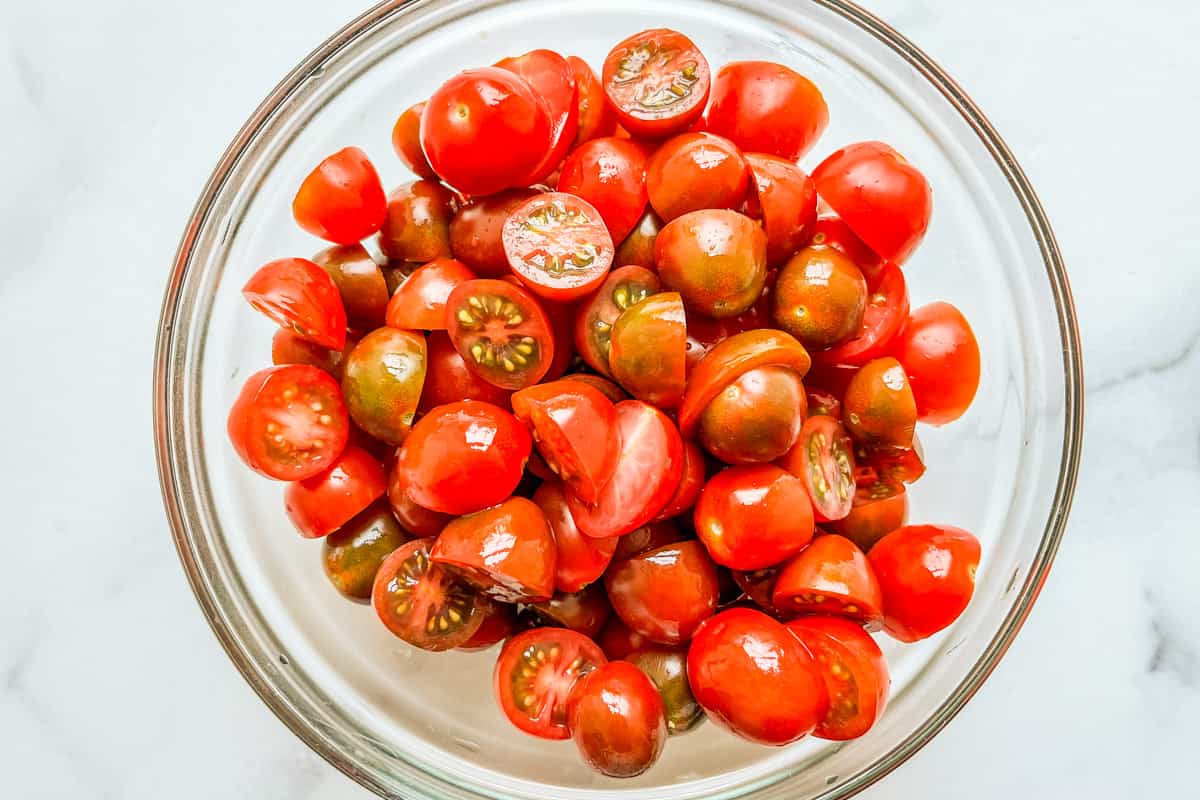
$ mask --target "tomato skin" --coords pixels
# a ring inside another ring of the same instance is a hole
[[[807,648],[819,665],[830,699],[829,712],[812,734],[819,738],[837,741],[849,740],[865,735],[880,718],[886,706],[890,688],[890,677],[886,661],[880,648],[861,626],[852,621],[836,617],[812,616],[793,620],[785,625]]]
[[[735,570],[757,570],[778,564],[799,552],[812,540],[814,529],[813,517],[806,490],[800,479],[774,465],[762,464],[730,467],[717,474],[705,485],[694,513],[694,521],[697,535],[715,562]]]
[[[777,326],[793,335],[807,347],[816,348],[829,347],[853,338],[861,330],[867,303],[867,284],[861,272],[855,264],[837,250],[830,248],[805,248],[790,259],[781,270],[772,297],[772,317]]]
[[[284,495],[287,514],[298,532],[305,538],[321,538],[335,531],[385,493],[387,485],[384,469],[375,458],[360,448],[347,446],[329,469],[315,476],[289,484]]]
[[[452,520],[438,536],[431,550],[431,559],[453,573],[485,595],[503,602],[538,602],[549,599],[553,593],[556,552],[553,535],[540,507],[523,497],[511,497],[498,505]]]
[[[401,546],[383,561],[375,578],[371,597],[372,605],[379,619],[390,632],[413,646],[436,652],[452,649],[468,641],[477,632],[485,617],[487,600],[458,582],[445,570],[431,561],[429,555],[433,539],[416,539]]]
[[[635,228],[643,216],[648,200],[646,184],[646,169],[650,148],[643,143],[608,137],[590,140],[573,151],[564,162],[557,184],[557,190],[583,199],[596,208],[604,220],[613,242],[622,242]]]
[[[609,660],[623,660],[633,653],[648,647],[660,646],[651,642],[645,637],[629,628],[617,616],[613,615],[595,640]]]
[[[426,103],[423,101],[410,107],[401,113],[393,127],[391,138],[394,151],[403,164],[420,178],[437,178],[436,173],[430,165],[422,149],[420,141],[420,122]]]
[[[780,617],[779,611],[774,606],[772,600],[773,589],[779,572],[779,566],[774,566],[751,571],[732,571],[732,577],[736,585],[743,591],[745,596],[760,609],[775,617]]]
[[[713,79],[712,98],[707,117],[707,130],[729,138],[745,151],[766,153],[796,162],[812,147],[828,125],[829,111],[820,90],[807,78],[781,64],[759,61],[744,61],[725,64]]]
[[[687,130],[703,113],[709,97],[711,82],[709,65],[695,44],[683,34],[667,29],[650,29],[634,35],[622,41],[610,51],[603,66],[602,83],[619,122],[630,134],[646,138],[662,138]]]
[[[461,651],[476,652],[486,650],[510,637],[517,627],[516,607],[509,604],[488,601],[486,605],[484,620],[474,635],[456,649]]]
[[[446,330],[446,300],[457,285],[477,277],[468,267],[460,262],[449,258],[439,257],[414,270],[391,297],[386,306],[386,322],[389,327],[417,330]]]
[[[349,325],[362,330],[371,330],[382,325],[389,295],[385,278],[381,270],[361,244],[335,246],[324,250],[314,256],[313,261],[330,275],[338,289]]]
[[[413,422],[427,371],[427,351],[424,337],[416,333],[381,327],[362,338],[344,361],[342,387],[348,409],[356,424],[369,434],[382,441],[396,446],[403,441]]]
[[[791,161],[760,153],[746,153],[745,158],[751,177],[747,207],[756,207],[757,213],[748,210],[750,217],[761,216],[767,237],[767,266],[775,267],[784,263],[807,244],[812,236],[817,220],[817,196],[815,184],[810,177]]]
[[[621,661],[606,663],[579,680],[572,693],[569,703],[568,724],[575,742],[585,762],[593,769],[609,777],[628,778],[640,775],[656,762],[661,753],[668,735],[663,701],[657,689],[648,677],[634,665]]]
[[[664,706],[668,736],[673,736],[687,732],[704,720],[704,713],[692,694],[687,677],[687,656],[685,648],[671,648],[663,646],[651,646],[629,654],[624,659],[646,674],[658,691]]]
[[[940,426],[956,420],[966,412],[977,392],[981,371],[979,346],[968,322],[958,309],[949,303],[935,302],[921,307],[913,311],[891,350],[904,367],[916,402],[918,421]]]
[[[891,484],[902,483],[914,483],[922,477],[926,470],[923,448],[918,437],[914,435],[911,448],[886,447],[864,447],[860,445],[855,451],[856,467],[855,478],[859,486],[868,486],[881,481]]]
[[[621,267],[629,265],[652,266],[655,261],[654,253],[657,237],[663,225],[663,221],[651,210],[647,210],[632,230],[618,246],[614,258],[614,267]]]
[[[608,103],[605,95],[604,88],[594,70],[582,59],[576,56],[568,56],[567,60],[573,70],[577,89],[578,115],[578,129],[574,145],[577,148],[586,142],[599,138],[612,136],[616,132],[617,122],[615,113]]]
[[[602,587],[598,585],[592,585],[575,592],[557,592],[548,600],[535,603],[525,607],[521,615],[535,627],[565,627],[593,639],[604,627],[611,614],[611,609]]]
[[[530,184],[542,182],[559,166],[576,139],[579,120],[579,103],[574,69],[566,59],[552,50],[538,49],[520,56],[505,58],[495,65],[525,79],[546,108],[551,127],[551,144],[537,166],[524,182]]]
[[[855,482],[856,468],[853,445],[848,434],[836,418],[826,415],[816,415],[806,420],[795,445],[779,462],[780,466],[803,480],[817,520],[823,522],[845,518],[851,511],[857,487]]]
[[[680,292],[689,308],[713,318],[732,317],[746,311],[759,299],[766,281],[766,235],[760,227],[746,216],[728,209],[694,211],[672,220],[660,232],[655,243],[655,259],[661,280],[666,288]]]
[[[438,407],[417,422],[399,451],[397,469],[410,499],[428,509],[454,515],[470,514],[501,502],[509,497],[520,481],[532,448],[532,440],[526,429],[513,415],[494,405],[479,401],[467,400]]]
[[[587,364],[604,375],[611,377],[610,361],[611,335],[613,326],[624,311],[661,291],[661,284],[656,274],[641,266],[629,265],[612,271],[596,293],[582,301],[574,326],[574,341],[577,350]]]
[[[608,662],[600,648],[586,636],[564,628],[537,628],[519,634],[509,639],[500,652],[493,675],[494,692],[501,709],[512,724],[526,733],[541,738],[563,741],[571,736],[568,726],[568,699],[579,678]]]
[[[859,485],[849,514],[844,519],[825,523],[829,531],[849,539],[866,553],[884,536],[907,523],[909,512],[908,496],[903,485],[880,482],[869,486]]]
[[[854,234],[845,221],[835,215],[823,215],[816,219],[809,245],[813,247],[829,247],[841,252],[857,265],[864,275],[871,291],[878,290],[883,271],[888,262],[883,259]]]
[[[868,558],[877,575],[882,594],[885,632],[901,642],[912,642],[927,638],[951,625],[967,607],[974,592],[976,573],[981,554],[980,543],[971,533],[957,527],[938,525],[915,525],[898,528],[882,538],[869,552]]]
[[[698,436],[701,443],[709,453],[728,464],[747,464],[773,461],[788,452],[799,436],[804,419],[806,398],[803,386],[795,371],[787,367],[769,366],[747,371],[732,381],[706,406],[699,421]]]
[[[466,399],[484,401],[503,408],[509,407],[512,392],[493,385],[483,380],[470,371],[444,331],[431,331],[427,338],[428,368],[418,408],[419,413],[426,413],[438,406]]]
[[[387,216],[380,231],[379,244],[384,254],[394,261],[428,262],[440,258],[450,258],[449,226],[457,206],[456,198],[450,190],[433,180],[419,180],[399,187],[389,195]]]
[[[384,504],[373,504],[323,540],[322,563],[327,578],[337,591],[351,600],[366,601],[370,599],[374,580],[380,566],[387,556],[406,542],[408,538]]]
[[[808,416],[829,416],[840,420],[841,414],[841,402],[840,397],[820,387],[806,388],[806,403]]]
[[[888,263],[884,265],[879,275],[878,284],[868,295],[862,319],[862,328],[857,336],[827,349],[813,351],[814,361],[821,365],[861,366],[874,359],[888,354],[901,331],[909,312],[909,302],[906,284],[902,271],[896,265]]]
[[[427,538],[436,536],[452,518],[450,515],[430,510],[414,502],[408,495],[404,472],[399,469],[398,458],[389,470],[387,496],[394,517],[407,532],[418,538]]]
[[[668,502],[655,518],[656,522],[668,520],[688,512],[696,505],[705,483],[706,473],[706,465],[703,453],[698,445],[689,440],[684,442],[682,474],[678,486]]]
[[[705,209],[738,209],[745,199],[750,180],[747,164],[738,148],[726,138],[701,132],[680,134],[664,143],[653,155],[646,167],[646,185],[649,201],[660,218],[668,222],[690,212]]]
[[[668,545],[684,541],[687,539],[674,521],[664,521],[650,523],[618,538],[613,561],[621,561]]]
[[[599,539],[583,535],[578,529],[568,508],[563,486],[559,480],[547,480],[535,491],[532,499],[543,512],[554,536],[557,554],[554,583],[556,591],[568,593],[577,592],[599,579],[611,561],[619,540],[615,538]]]
[[[462,207],[451,223],[449,230],[451,251],[455,259],[460,260],[483,277],[498,278],[510,274],[509,265],[503,242],[503,227],[510,213],[528,199],[538,194],[538,190],[527,188],[516,188],[491,196],[473,198]]]
[[[870,141],[850,145],[831,154],[812,172],[818,192],[859,238],[880,256],[899,265],[903,264],[924,238],[932,212],[932,191],[923,174],[891,147],[881,142]]]
[[[681,401],[685,390],[687,334],[686,320],[682,298],[677,292],[663,292],[649,297],[623,312],[612,327],[610,341],[609,364],[613,377],[636,398],[666,409],[674,409]]]
[[[579,381],[585,383],[599,391],[614,404],[631,398],[619,385],[607,378],[587,373],[574,373],[563,377],[563,380]]]
[[[314,235],[336,244],[354,244],[378,231],[383,223],[386,212],[386,200],[379,177],[365,153],[357,147],[347,147],[324,159],[303,181],[293,201],[293,217],[302,229]]]
[[[574,300],[595,290],[603,283],[611,266],[614,252],[613,242],[599,211],[584,199],[560,191],[533,196],[513,210],[504,224],[502,234],[504,248],[511,270],[528,289],[543,298],[556,301]]]
[[[340,380],[342,363],[345,350],[332,350],[305,340],[286,328],[278,328],[272,339],[272,364],[277,365],[302,364],[316,367]],[[357,341],[347,338],[348,349],[352,350]]]
[[[242,289],[242,294],[251,306],[285,329],[310,342],[334,350],[341,350],[345,342],[347,319],[340,293],[333,279],[318,265],[306,259],[286,258],[267,263],[250,278]]]
[[[719,591],[716,568],[701,544],[695,541],[684,541],[654,549],[613,563],[605,574],[604,581],[614,611],[628,627],[657,643],[675,645],[688,641],[701,623],[713,614],[717,606]]]
[[[509,282],[487,279],[479,279],[459,284],[447,298],[447,334],[469,369],[482,379],[501,388],[515,390],[535,384],[545,376],[553,363],[555,344],[550,319],[539,302],[525,290]]]
[[[902,365],[895,358],[885,357],[870,362],[861,368],[850,381],[843,400],[842,418],[846,428],[857,441],[868,445],[907,448],[912,446],[917,418],[915,399]]]
[[[789,614],[832,614],[854,619],[869,630],[880,630],[883,621],[880,585],[864,553],[851,540],[832,534],[817,536],[808,547],[782,566],[773,590],[772,603],[780,611]]]
[[[779,747],[796,741],[814,730],[825,717],[829,706],[829,697],[817,664],[797,638],[780,623],[760,611],[743,608],[734,608],[720,613],[706,621],[696,633],[688,650],[688,677],[694,696],[712,720],[749,741]]]

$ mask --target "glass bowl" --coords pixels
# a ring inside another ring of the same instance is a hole
[[[253,114],[216,167],[186,228],[167,288],[159,335],[155,376],[157,456],[166,506],[183,566],[212,628],[246,679],[287,726],[336,767],[380,795],[410,798],[677,799],[681,798],[847,798],[896,767],[932,737],[968,700],[999,661],[1032,607],[1063,533],[1078,467],[1082,414],[1080,347],[1067,281],[1053,235],[1029,183],[996,132],[954,82],[911,43],[873,17],[843,0],[786,3],[761,0],[416,0],[379,5],[334,35],[291,73]],[[832,123],[805,166],[851,140],[886,139],[925,171],[935,190],[935,213],[926,241],[906,269],[914,305],[947,298],[973,321],[985,365],[979,395],[966,417],[948,428],[922,430],[930,474],[911,491],[913,521],[949,522],[977,532],[985,548],[974,602],[956,625],[918,646],[885,646],[893,669],[893,701],[875,730],[848,744],[809,740],[778,750],[744,743],[711,724],[670,742],[659,764],[640,778],[618,783],[588,772],[569,743],[537,741],[507,726],[491,697],[492,654],[427,654],[408,647],[378,625],[369,608],[343,601],[326,582],[319,564],[320,546],[297,537],[282,512],[281,487],[244,469],[225,438],[225,415],[244,378],[270,362],[271,324],[244,304],[238,289],[259,265],[278,256],[309,255],[323,245],[301,232],[290,218],[290,199],[305,173],[327,153],[351,143],[366,148],[389,186],[410,179],[390,152],[389,132],[396,115],[458,69],[545,46],[581,55],[597,66],[613,43],[645,27],[682,29],[698,43],[715,67],[736,58],[785,62],[817,82],[829,102]]]

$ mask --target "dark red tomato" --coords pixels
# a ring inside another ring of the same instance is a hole
[[[842,419],[846,428],[857,442],[868,445],[908,448],[912,446],[917,414],[914,397],[903,367],[895,358],[883,357],[872,361],[862,367],[850,381],[843,399]]]
[[[298,258],[288,258],[269,262],[258,270],[243,287],[242,294],[251,306],[282,327],[315,344],[334,350],[341,350],[345,342],[347,321],[345,309],[337,286],[328,273],[312,261]]]
[[[596,290],[604,280],[611,266],[614,252],[613,241],[598,210],[585,200],[562,192],[539,194],[511,211],[503,229],[503,243],[511,269],[531,291],[550,300],[562,301],[575,299]]]
[[[695,541],[684,541],[644,552],[630,558],[614,561],[605,574],[604,581],[613,610],[627,626],[654,642],[675,645],[687,642],[702,622],[713,614],[718,604],[719,588],[716,568],[700,543]]]
[[[424,538],[436,536],[453,517],[449,515],[427,509],[413,501],[408,494],[403,472],[398,469],[398,459],[389,471],[387,496],[394,516],[404,529],[415,537]]]
[[[879,630],[883,620],[880,586],[866,556],[854,543],[843,537],[831,534],[819,536],[803,551],[782,567],[776,581],[772,597],[773,606],[787,614],[832,614],[854,619],[871,630]]]
[[[511,497],[498,505],[451,521],[437,538],[431,550],[432,559],[484,594],[502,602],[536,602],[550,598],[553,593],[556,554],[553,535],[544,515],[536,504],[522,497]]]
[[[909,302],[906,284],[901,270],[893,264],[885,264],[879,276],[878,285],[868,294],[860,331],[855,337],[828,349],[813,352],[813,357],[820,364],[861,366],[869,361],[887,354],[894,344],[903,327],[909,313]]]
[[[376,614],[390,632],[410,644],[425,650],[444,651],[464,644],[477,632],[485,617],[486,600],[430,559],[431,539],[417,539],[403,545],[385,559],[376,574],[371,597]]]
[[[903,264],[924,238],[932,211],[932,192],[924,175],[892,148],[884,143],[873,141],[848,145],[828,157],[812,172],[819,194],[858,237],[880,256],[899,265]]]
[[[813,656],[820,668],[830,700],[829,712],[812,734],[819,738],[838,741],[854,739],[866,734],[880,717],[885,709],[890,689],[890,676],[884,655],[870,635],[854,622],[836,617],[815,616],[796,619],[787,624],[788,629],[801,641]]]
[[[616,132],[617,123],[616,116],[605,96],[604,88],[594,70],[582,59],[576,56],[568,56],[567,60],[573,69],[577,92],[578,112],[578,130],[575,142],[575,147],[597,138],[612,136]]]
[[[808,416],[830,416],[838,420],[841,416],[841,401],[839,397],[820,387],[806,388],[806,402]]]
[[[845,222],[835,215],[825,215],[817,218],[809,245],[815,247],[828,247],[838,250],[851,259],[862,270],[870,289],[874,291],[879,288],[879,284],[886,262],[857,237]]]
[[[366,601],[370,599],[375,577],[381,564],[387,556],[406,542],[408,538],[385,504],[376,502],[323,540],[322,562],[325,574],[331,583],[342,595],[351,599]]]
[[[687,366],[688,374],[714,346],[732,335],[730,319],[717,320],[698,314],[693,314],[688,317]]]
[[[772,316],[776,326],[790,333],[808,348],[823,348],[845,342],[860,333],[867,303],[867,284],[860,270],[851,260],[835,249],[810,247],[802,250],[790,259],[781,270],[772,295]]]
[[[421,101],[402,112],[393,127],[391,139],[394,150],[401,161],[420,178],[437,178],[436,173],[430,165],[422,149],[420,139],[420,122],[426,103]]]
[[[578,304],[547,301],[542,305],[550,321],[555,344],[552,363],[541,380],[545,381],[559,380],[576,363],[573,337]],[[516,282],[516,277],[510,276]]]
[[[460,284],[478,277],[464,263],[449,258],[437,258],[415,270],[391,297],[386,306],[386,321],[388,326],[403,329],[428,330],[445,330],[447,326],[446,319],[446,302],[451,292]]]
[[[375,458],[360,448],[347,446],[329,469],[315,476],[289,484],[284,495],[286,512],[299,533],[306,538],[320,538],[335,531],[384,494],[387,487],[387,479],[383,468]]]
[[[873,545],[886,535],[905,524],[908,520],[909,506],[906,490],[903,485],[884,482],[857,486],[851,511],[844,519],[827,523],[829,531],[843,536],[852,541],[865,552],[869,552]]]
[[[621,267],[629,265],[650,266],[654,265],[654,252],[657,236],[663,225],[662,221],[652,210],[648,210],[618,247],[614,259],[614,266]]]
[[[418,408],[419,413],[427,413],[435,407],[465,399],[485,401],[506,409],[510,403],[511,392],[484,381],[468,368],[444,331],[431,331],[427,338],[428,368]]]
[[[425,508],[453,515],[469,514],[499,503],[509,497],[520,481],[532,447],[532,441],[526,429],[513,415],[494,405],[478,401],[468,400],[437,407],[416,423],[398,454],[399,477],[409,498]]]
[[[618,538],[613,561],[619,561],[639,555],[645,552],[683,541],[687,538],[674,521],[663,521],[650,523]]]
[[[420,180],[398,187],[389,195],[387,215],[380,231],[379,243],[383,253],[393,260],[421,262],[450,257],[449,227],[456,210],[457,202],[453,193],[435,180]]]
[[[750,217],[761,217],[767,237],[767,263],[772,267],[780,265],[805,246],[812,236],[816,221],[817,192],[813,180],[791,161],[758,153],[748,153],[745,157],[752,180],[750,185],[753,190],[747,200]]]
[[[855,449],[855,479],[859,486],[868,486],[878,482],[885,482],[890,484],[903,483],[914,483],[922,477],[926,470],[923,448],[918,437],[914,435],[911,448],[886,447],[868,447],[860,446]]]
[[[623,312],[662,289],[657,275],[642,266],[629,265],[612,271],[596,293],[582,302],[575,324],[574,339],[576,348],[587,364],[605,375],[611,375],[609,361],[612,327]]]
[[[311,477],[328,469],[345,447],[349,433],[349,419],[341,391],[334,379],[316,367],[305,365],[288,365],[269,368],[252,375],[243,386],[229,413],[227,431],[232,445],[245,464],[259,474],[279,480],[294,481]]]
[[[558,191],[574,195],[590,203],[601,215],[610,233],[613,242],[622,242],[634,229],[643,216],[647,204],[646,167],[650,149],[647,145],[629,140],[609,137],[588,141],[570,154],[564,163],[557,185]]]
[[[577,381],[585,383],[599,391],[615,404],[624,400],[630,399],[628,394],[615,383],[607,378],[587,373],[575,373],[566,376],[562,379]]]
[[[354,147],[347,147],[324,159],[303,181],[293,201],[292,207],[294,219],[305,231],[336,244],[351,244],[356,243],[378,231],[383,223],[386,212],[386,198],[377,172],[363,151]]]
[[[787,366],[769,366],[750,370],[733,380],[706,407],[699,421],[698,438],[708,452],[726,463],[737,464],[770,462],[787,453],[797,440],[804,420],[806,398],[803,385],[797,373]]]
[[[616,469],[608,483],[604,485],[596,504],[588,504],[571,491],[567,492],[568,505],[579,528],[586,535],[601,538],[620,536],[639,528],[657,516],[677,488],[682,473],[683,447],[679,432],[669,418],[652,406],[637,400],[616,403],[616,427],[621,443]]]
[[[655,259],[661,280],[666,288],[680,292],[689,309],[716,318],[736,316],[750,308],[761,296],[766,280],[766,236],[761,227],[744,215],[727,209],[693,211],[668,223],[658,235],[655,245]]]
[[[565,627],[594,639],[604,627],[611,614],[611,609],[601,585],[592,585],[576,592],[568,593],[558,592],[548,600],[526,606],[522,614],[533,623],[533,627]]]
[[[525,182],[529,184],[542,182],[559,166],[576,140],[580,112],[575,72],[568,60],[552,50],[538,49],[520,56],[503,59],[495,65],[519,75],[527,81],[536,95],[545,104],[552,130],[551,144],[538,166],[530,173]]]
[[[736,209],[741,207],[749,187],[750,177],[746,162],[738,148],[727,139],[712,133],[684,133],[667,141],[656,151],[646,167],[646,186],[650,203],[660,218],[668,222],[690,212],[705,209]]]
[[[578,679],[607,662],[602,650],[590,639],[566,628],[536,628],[522,633],[508,640],[498,658],[493,677],[494,692],[501,709],[512,724],[524,732],[540,738],[562,740],[571,737],[568,725],[568,698]]]
[[[601,648],[609,660],[620,660],[639,650],[655,645],[640,634],[632,630],[614,615],[610,619],[596,639],[597,643]]]
[[[362,245],[355,244],[331,247],[316,254],[312,260],[330,275],[338,289],[349,325],[364,330],[371,330],[382,325],[389,295],[385,278],[381,270]]]
[[[921,525],[902,527],[885,536],[871,549],[868,557],[877,576],[882,593],[885,631],[902,642],[913,642],[929,637],[952,624],[966,608],[973,594],[981,549],[979,541],[967,531],[952,526]]]
[[[371,436],[393,445],[401,444],[412,425],[427,372],[427,355],[425,339],[421,334],[389,328],[380,328],[364,337],[344,361],[342,387],[347,407],[356,424]]]
[[[819,89],[808,79],[791,69],[778,63],[758,61],[731,62],[721,68],[713,81],[712,100],[707,117],[707,129],[728,138],[744,151],[765,153],[795,162],[809,150],[827,127],[829,118],[828,107]]]
[[[503,240],[503,227],[511,211],[538,193],[537,189],[517,188],[492,196],[474,198],[463,206],[450,225],[450,243],[452,254],[482,276],[499,278],[511,274]]]
[[[814,362],[812,369],[805,377],[805,385],[809,388],[819,389],[835,398],[840,404],[851,381],[858,372],[861,367],[850,365],[832,365],[821,362]]]
[[[523,289],[503,280],[479,279],[458,284],[447,299],[447,330],[452,342],[470,370],[486,381],[502,388],[516,390],[537,383],[548,372],[554,357],[555,344],[550,320],[537,300]]]
[[[331,350],[301,338],[288,329],[279,328],[272,338],[272,363],[276,365],[303,364],[314,366],[338,379],[341,377],[341,367],[344,351],[340,350]]]
[[[687,653],[685,648],[670,648],[662,646],[652,646],[630,654],[625,659],[646,674],[658,691],[664,706],[668,735],[672,736],[683,733],[693,728],[704,719],[704,713],[692,694],[687,675]]]
[[[815,415],[806,420],[795,445],[779,462],[782,467],[803,480],[817,520],[821,522],[843,519],[849,514],[855,497],[856,485],[855,481],[856,469],[853,444],[844,428],[836,418],[826,415]]]
[[[733,571],[732,576],[735,583],[752,602],[760,608],[774,616],[778,616],[778,610],[773,606],[772,597],[774,587],[779,571],[778,565],[751,571]]]
[[[597,501],[601,489],[609,480],[615,470],[620,449],[620,442],[616,429],[616,414],[614,404],[596,389],[578,381],[561,380],[526,388],[513,395],[512,402],[514,413],[530,430],[539,452],[550,470],[564,481],[581,500],[589,503]]]
[[[546,104],[525,79],[505,69],[488,67],[466,70],[451,78],[432,95],[422,115],[420,135],[422,147],[433,168],[446,183],[469,195],[489,195],[508,188],[528,185],[554,142],[554,127]]]
[[[666,409],[676,408],[684,395],[686,375],[687,328],[683,302],[679,293],[663,292],[649,297],[623,312],[617,319],[611,330],[609,360],[611,373],[621,386],[637,398]]]
[[[611,50],[604,63],[602,79],[605,91],[621,125],[636,137],[661,138],[685,131],[703,114],[710,92],[710,69],[707,61],[693,42],[681,33],[666,29],[651,29],[627,38]]]
[[[694,520],[697,535],[715,562],[735,570],[756,570],[778,564],[804,549],[813,538],[814,528],[813,516],[803,481],[775,465],[761,464],[731,467],[721,471],[706,484],[695,509]]]
[[[829,707],[829,697],[817,664],[797,638],[782,624],[763,613],[752,609],[734,608],[712,617],[697,632],[688,651],[688,677],[695,698],[711,719],[744,738],[760,744],[780,746],[796,741],[811,732],[825,717]]]
[[[705,482],[706,472],[706,465],[703,453],[697,444],[689,440],[684,442],[683,464],[680,482],[668,503],[658,514],[654,521],[668,520],[692,510],[699,498]]]
[[[560,592],[577,592],[599,579],[611,561],[619,540],[615,538],[599,539],[583,535],[578,529],[569,510],[562,484],[556,480],[547,480],[535,491],[532,500],[541,508],[554,535],[557,553],[555,579],[555,588]]]
[[[628,778],[640,775],[656,762],[661,753],[668,735],[664,703],[657,689],[648,676],[635,666],[626,662],[618,661],[602,665],[581,679],[572,691],[569,703],[568,726],[584,761],[593,769],[609,777]]]
[[[516,607],[510,604],[487,601],[483,623],[472,637],[455,649],[462,651],[475,652],[486,650],[510,637],[517,628],[517,620]]]
[[[904,367],[916,402],[919,421],[935,425],[943,425],[962,416],[973,400],[979,385],[981,368],[979,347],[969,323],[956,307],[948,303],[936,302],[914,310],[891,349]]]

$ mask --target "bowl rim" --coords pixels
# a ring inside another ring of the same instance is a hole
[[[1041,591],[1063,537],[1078,478],[1083,435],[1084,403],[1082,357],[1077,317],[1062,255],[1044,210],[1028,178],[993,125],[953,78],[920,48],[881,19],[848,0],[808,0],[848,20],[894,51],[939,91],[979,137],[1021,204],[1041,253],[1056,308],[1062,346],[1064,377],[1064,435],[1059,475],[1048,520],[1022,590],[983,653],[943,703],[928,716],[918,729],[879,759],[820,797],[847,798],[860,792],[901,766],[945,727],[983,685],[1015,639]],[[277,108],[332,56],[384,19],[419,0],[384,0],[347,23],[310,53],[263,100],[233,138],[210,175],[190,215],[175,254],[160,313],[153,370],[153,418],[157,468],[164,505],[180,562],[202,612],[230,660],[263,702],[288,729],[331,765],[365,788],[382,797],[390,791],[328,743],[298,709],[282,697],[242,649],[240,639],[221,614],[204,569],[191,548],[190,524],[185,508],[189,503],[176,477],[179,460],[172,434],[176,426],[168,377],[178,344],[182,289],[200,233],[219,194],[244,153]]]

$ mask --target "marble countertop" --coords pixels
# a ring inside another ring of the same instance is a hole
[[[191,597],[167,533],[153,462],[149,381],[155,325],[167,267],[181,227],[211,166],[241,121],[283,74],[322,38],[361,10],[360,2],[69,0],[61,3],[0,3],[0,241],[0,337],[9,355],[0,402],[0,764],[9,798],[365,800],[368,794],[323,762],[273,718],[228,662]],[[872,799],[1118,798],[1195,796],[1183,766],[1195,757],[1194,719],[1200,718],[1200,417],[1200,246],[1196,232],[1200,193],[1197,147],[1200,6],[1187,0],[968,3],[945,0],[873,0],[867,4],[933,55],[963,84],[1005,136],[1039,191],[1063,245],[1080,314],[1087,367],[1088,440],[1069,534],[1036,610],[997,672],[947,730],[902,768],[862,796]]]

